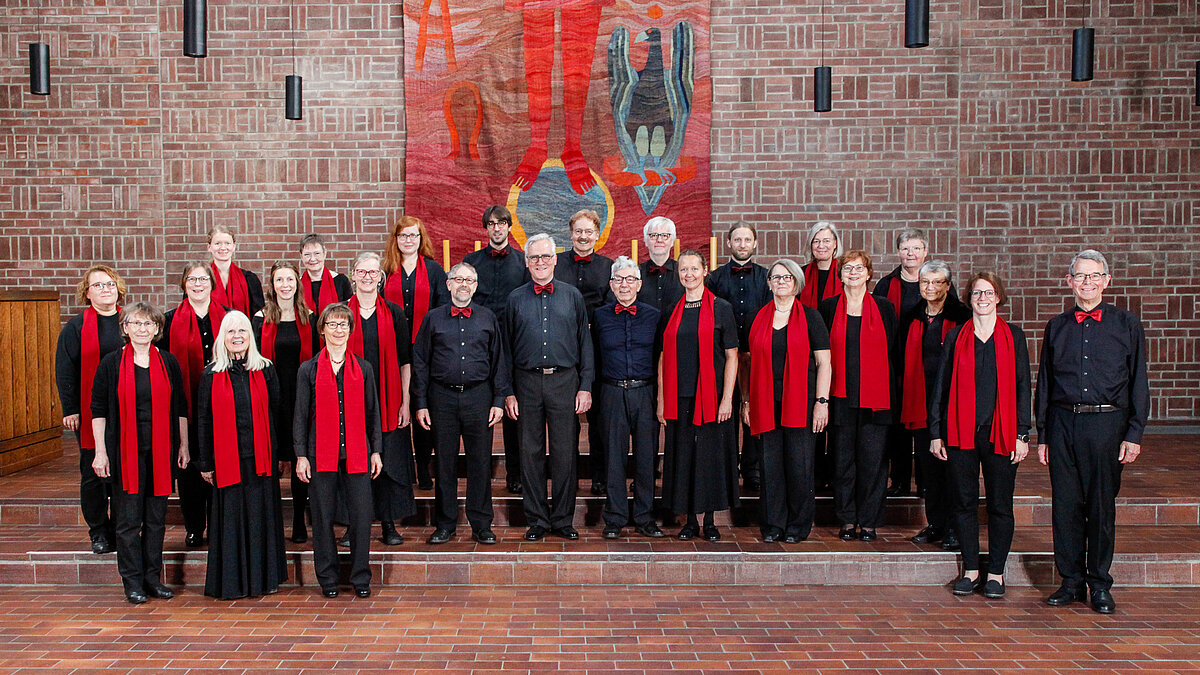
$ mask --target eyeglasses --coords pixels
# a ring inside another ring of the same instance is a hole
[[[596,230],[592,229],[577,229],[572,232],[573,235],[585,237],[593,237],[597,235]]]
[[[923,279],[919,281],[919,286],[932,287],[937,287],[947,284],[946,280],[937,280]]]
[[[543,263],[547,262],[556,257],[554,254],[540,254],[538,255],[527,255],[526,258],[527,260],[538,263]]]
[[[1109,275],[1105,273],[1076,273],[1070,275],[1076,283],[1082,283],[1089,281],[1095,283],[1099,282]]]
[[[831,238],[816,238],[812,240],[812,244],[815,245],[819,244],[827,246],[835,244],[835,239]]]
[[[368,270],[356,269],[354,272],[356,276],[366,279],[376,278],[381,275],[381,270]]]
[[[324,325],[325,329],[338,330],[348,330],[350,327],[350,323],[346,321],[327,321]]]
[[[106,281],[104,282],[96,282],[89,285],[90,288],[97,290],[109,290],[117,288],[116,282],[112,281]]]
[[[985,290],[976,290],[971,292],[970,296],[973,298],[978,298],[982,297],[987,298],[992,298],[996,297],[996,291],[992,289]]]
[[[477,283],[477,279],[468,277],[458,276],[448,278],[455,283],[460,284],[473,284]]]
[[[772,275],[768,276],[768,281],[773,283],[786,282],[791,282],[795,280],[795,276],[790,274],[780,274],[776,275]]]
[[[207,284],[211,282],[211,276],[189,276],[185,278],[185,282],[191,284],[196,284],[198,283]]]
[[[637,282],[641,281],[640,277],[631,275],[626,276],[613,276],[609,280],[618,285],[631,285]]]
[[[647,239],[654,240],[664,241],[672,238],[672,235],[669,233],[650,233],[645,235]]]
[[[312,251],[308,252],[301,253],[303,259],[312,259],[319,258],[325,255],[325,251]]]
[[[843,272],[859,272],[866,271],[867,267],[864,265],[859,264],[855,265],[846,265],[841,268]]]
[[[406,240],[417,240],[421,237],[420,233],[402,233],[397,235],[397,239]]]
[[[490,220],[486,223],[488,227],[508,226],[512,225],[509,222],[501,220]]]
[[[132,329],[147,329],[154,328],[158,325],[154,321],[138,320],[125,320],[124,325]]]

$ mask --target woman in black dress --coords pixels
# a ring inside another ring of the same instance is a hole
[[[838,537],[847,541],[857,538],[873,542],[877,537],[876,529],[882,517],[887,476],[884,450],[888,425],[892,423],[899,398],[891,360],[896,321],[893,307],[886,298],[876,298],[866,291],[873,270],[870,256],[863,250],[850,250],[837,261],[844,292],[820,302],[819,310],[829,328],[833,373],[831,389],[831,442],[834,458],[833,488],[836,515],[842,524]]]
[[[773,264],[767,272],[774,301],[762,308],[753,322],[749,335],[750,374],[748,400],[743,403],[742,417],[753,433],[761,437],[763,450],[763,478],[760,505],[760,528],[764,542],[797,543],[806,539],[811,532],[815,510],[814,463],[815,436],[828,424],[831,374],[828,330],[816,309],[804,306],[796,299],[805,282],[800,265],[785,258]]]
[[[205,481],[215,486],[204,595],[221,599],[232,599],[274,593],[287,577],[279,484],[275,471],[276,457],[281,454],[271,420],[278,411],[279,384],[273,365],[256,350],[250,319],[240,312],[232,311],[224,316],[215,345],[213,362],[204,370],[198,394],[198,444],[196,455],[197,467]]]
[[[972,320],[952,330],[945,339],[945,353],[929,418],[930,452],[948,464],[953,521],[960,538],[964,574],[952,587],[956,595],[967,595],[982,587],[986,598],[1001,598],[1006,593],[1003,576],[1014,530],[1013,497],[1017,467],[1027,454],[1031,421],[1031,381],[1028,352],[1023,330],[998,317],[997,310],[1007,299],[1001,278],[992,272],[974,273],[964,290],[964,300],[971,305]],[[989,563],[986,585],[980,575],[978,506],[980,469],[985,483],[988,519]]]
[[[121,328],[129,343],[122,349],[104,356],[97,369],[91,402],[92,430],[97,445],[92,470],[102,479],[112,478],[113,509],[116,537],[117,563],[128,602],[141,605],[150,597],[170,600],[174,592],[161,582],[162,556],[167,500],[172,490],[172,465],[182,468],[189,465],[188,424],[185,384],[174,355],[151,344],[164,327],[163,313],[149,303],[134,303],[121,310]]]
[[[299,544],[307,541],[305,515],[308,499],[307,484],[298,479],[294,471],[292,428],[295,404],[296,374],[301,363],[310,359],[320,347],[314,314],[308,308],[304,294],[299,291],[300,272],[291,262],[278,262],[271,268],[269,285],[266,291],[266,305],[252,320],[256,342],[263,356],[272,362],[279,381],[279,400],[273,422],[276,440],[276,454],[281,460],[280,472],[285,462],[293,464],[290,483],[292,502],[292,541]]]
[[[209,270],[212,274],[214,284],[213,297],[221,305],[252,315],[263,307],[264,301],[261,282],[255,273],[241,268],[232,261],[237,247],[235,230],[225,225],[216,225],[209,231],[209,242],[207,247],[212,259]]]
[[[817,308],[821,301],[833,297],[842,292],[842,284],[838,270],[839,258],[842,254],[842,241],[835,225],[827,221],[819,221],[810,228],[807,239],[811,260],[803,269],[804,282],[798,299],[807,307]]]
[[[678,274],[685,291],[684,296],[664,318],[663,352],[658,371],[660,397],[657,410],[660,423],[666,425],[663,482],[663,502],[674,514],[686,514],[688,520],[677,536],[683,541],[702,535],[697,514],[704,513],[703,538],[716,542],[721,536],[713,520],[713,512],[731,509],[738,501],[736,430],[731,421],[733,392],[737,382],[737,327],[732,308],[727,301],[716,297],[704,284],[707,268],[704,258],[698,251],[689,250],[680,254],[677,263]]]

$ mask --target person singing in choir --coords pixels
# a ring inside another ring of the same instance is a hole
[[[212,258],[210,269],[213,279],[213,298],[220,305],[243,312],[249,316],[261,309],[264,303],[263,289],[259,278],[252,272],[241,268],[232,261],[236,248],[236,235],[233,229],[224,225],[216,225],[209,231],[208,250]]]
[[[839,259],[842,255],[842,241],[836,226],[829,221],[819,221],[810,228],[807,239],[811,261],[803,268],[805,280],[799,300],[806,306],[818,308],[820,302],[833,297],[842,292],[842,283],[838,268]]]
[[[351,281],[345,276],[329,268],[326,263],[327,251],[324,237],[319,234],[311,233],[304,236],[300,241],[301,262],[305,272],[302,283],[304,301],[314,315],[318,315],[329,303],[347,301],[354,292]]]

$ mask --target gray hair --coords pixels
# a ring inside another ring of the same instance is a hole
[[[527,239],[524,246],[524,252],[527,253],[531,245],[537,242],[548,240],[550,243],[552,251],[557,251],[557,246],[552,236],[547,233],[540,233],[532,236]]]
[[[948,263],[939,259],[926,261],[919,269],[918,278],[927,274],[940,274],[948,282],[952,281],[952,273]]]
[[[666,227],[669,231],[672,239],[676,238],[676,226],[673,220],[663,216],[658,216],[648,220],[644,226],[643,231],[643,239],[648,242],[647,238],[651,228]]]
[[[470,264],[464,261],[456,264],[451,267],[448,273],[449,277],[455,276],[459,270],[468,270],[478,276],[477,270]]]
[[[360,263],[366,260],[374,260],[382,266],[382,262],[383,258],[378,253],[367,251],[359,254],[355,259],[351,268],[351,272],[359,268]]]
[[[1099,263],[1103,266],[1103,272],[1105,275],[1109,274],[1109,265],[1103,254],[1096,250],[1092,249],[1086,249],[1076,254],[1072,259],[1069,268],[1069,274],[1074,274],[1075,270],[1076,262],[1080,260],[1090,260]]]
[[[897,233],[895,242],[897,250],[907,241],[915,239],[920,240],[928,249],[928,239],[925,231],[920,228],[907,228]]]
[[[213,342],[212,353],[212,371],[217,372],[227,371],[233,361],[225,344],[225,332],[238,328],[244,328],[248,333],[248,346],[245,361],[246,370],[261,370],[270,365],[271,361],[262,356],[257,348],[252,326],[249,318],[243,312],[232,310],[225,314]]]
[[[774,261],[768,268],[768,275],[775,266],[783,266],[794,278],[794,291],[793,295],[799,295],[803,288],[805,283],[805,279],[802,267],[792,259],[784,258]]]
[[[829,221],[818,221],[810,228],[807,239],[808,253],[811,258],[812,242],[819,233],[825,230],[829,230],[836,242],[836,248],[834,252],[834,258],[839,258],[843,252],[843,248],[842,239],[835,224]]]
[[[613,263],[611,267],[610,276],[614,276],[619,271],[625,269],[631,269],[638,274],[636,275],[640,280],[640,269],[637,263],[627,256],[619,256]]]

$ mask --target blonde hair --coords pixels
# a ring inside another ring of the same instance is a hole
[[[112,268],[107,265],[101,264],[93,264],[84,273],[77,286],[77,298],[80,303],[85,305],[90,304],[87,296],[90,285],[88,281],[92,273],[100,272],[109,276],[116,284],[118,294],[117,301],[120,304],[124,299],[127,292],[127,285],[123,278]]]
[[[225,345],[225,336],[227,331],[237,328],[245,328],[249,333],[249,341],[245,361],[246,370],[261,370],[271,365],[271,361],[262,356],[257,348],[250,319],[242,312],[235,310],[227,311],[213,342],[213,352],[212,369],[215,373],[227,370],[230,366],[232,361]]]
[[[220,224],[212,226],[208,233],[208,243],[211,243],[214,236],[220,233],[228,234],[235,243],[237,242],[236,232],[233,228],[227,225]]]

